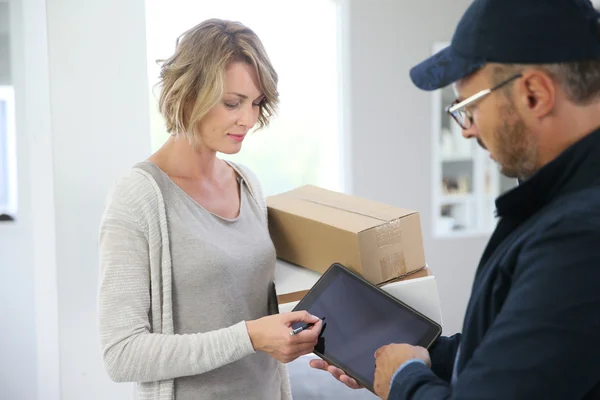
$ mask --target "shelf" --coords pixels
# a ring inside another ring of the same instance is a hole
[[[485,199],[488,201],[495,202],[495,201],[498,196],[498,195],[490,193],[486,193],[485,195]]]
[[[473,157],[469,155],[442,155],[441,157],[441,161],[450,163],[450,162],[454,163],[455,162],[473,162]]]
[[[439,232],[439,231],[435,233],[435,239],[452,239],[469,238],[484,237],[488,237],[492,232],[487,230],[473,229],[465,229],[463,230],[454,230],[447,232]]]
[[[474,195],[471,193],[466,193],[462,194],[442,194],[440,197],[440,204],[445,205],[461,203],[463,203],[474,200]]]
[[[475,141],[464,138],[462,129],[444,110],[456,98],[452,87],[449,86],[432,92],[432,144],[432,158],[434,162],[432,177],[432,188],[433,198],[431,203],[433,218],[433,230],[436,238],[461,238],[489,236],[493,231],[497,220],[494,216],[496,197],[513,186],[511,180],[502,177],[499,170],[486,151],[480,148]],[[450,43],[435,43],[434,48],[446,48]],[[453,229],[458,226],[463,229]],[[438,52],[433,48],[433,53]]]

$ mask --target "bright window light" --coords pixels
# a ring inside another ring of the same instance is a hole
[[[176,38],[183,32],[208,18],[219,18],[239,21],[256,32],[262,41],[279,76],[280,105],[278,114],[268,128],[255,132],[246,140],[240,154],[222,157],[242,163],[252,169],[260,178],[266,195],[283,192],[303,184],[313,184],[333,190],[344,190],[341,156],[342,143],[341,138],[340,53],[338,21],[338,2],[334,0],[305,0],[301,1],[259,0],[200,1],[196,0],[146,0],[149,85],[152,89],[150,99],[152,147],[156,151],[167,138],[163,120],[158,111],[157,99],[160,88],[156,86],[160,69],[155,60],[168,58],[173,52]]]

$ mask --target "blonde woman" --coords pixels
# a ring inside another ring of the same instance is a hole
[[[162,64],[160,108],[171,136],[162,148],[145,161],[136,164],[128,176],[122,178],[110,194],[100,231],[101,282],[99,290],[99,323],[105,367],[110,377],[119,382],[138,382],[138,398],[163,400],[212,399],[291,399],[290,386],[285,363],[313,351],[322,323],[305,312],[278,314],[274,284],[275,251],[268,233],[266,207],[257,178],[245,167],[219,159],[217,153],[233,154],[239,152],[246,135],[255,124],[266,126],[278,103],[277,76],[259,39],[250,29],[238,23],[209,19],[184,33],[178,40],[175,54]],[[300,322],[316,324],[298,335],[290,335],[291,323]]]

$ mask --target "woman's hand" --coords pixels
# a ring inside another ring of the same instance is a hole
[[[350,388],[353,389],[361,389],[365,387],[360,384],[354,379],[346,375],[344,371],[334,366],[328,364],[326,361],[322,360],[315,359],[310,361],[310,366],[313,368],[322,370],[327,371],[336,379],[340,381]]]
[[[255,320],[246,322],[247,328],[254,350],[264,352],[281,362],[286,363],[290,362],[303,355],[312,353],[317,343],[322,326],[322,321],[318,318],[305,311],[294,312],[272,315]],[[294,335],[289,334],[292,330],[292,323],[301,322],[314,325]]]

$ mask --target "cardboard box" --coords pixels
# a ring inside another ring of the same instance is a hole
[[[277,292],[278,304],[283,304],[300,301],[308,292],[320,278],[321,274],[315,271],[294,265],[278,259],[276,263],[275,276],[275,284]],[[428,266],[420,270],[412,272],[391,282],[383,283],[376,286],[382,287],[387,284],[407,280],[420,278],[433,275]]]
[[[327,270],[332,263],[338,262],[358,273],[374,284],[387,282],[426,267],[419,212],[395,207],[349,195],[331,191],[310,185],[306,185],[285,193],[268,197],[267,201],[269,216],[269,230],[277,252],[277,257],[288,262],[322,273]]]
[[[443,325],[437,280],[428,267],[392,282],[379,285],[383,290],[437,322]],[[275,275],[275,282],[278,293],[279,307],[279,312],[290,312],[322,275],[313,271],[287,263],[281,260],[277,260]]]

